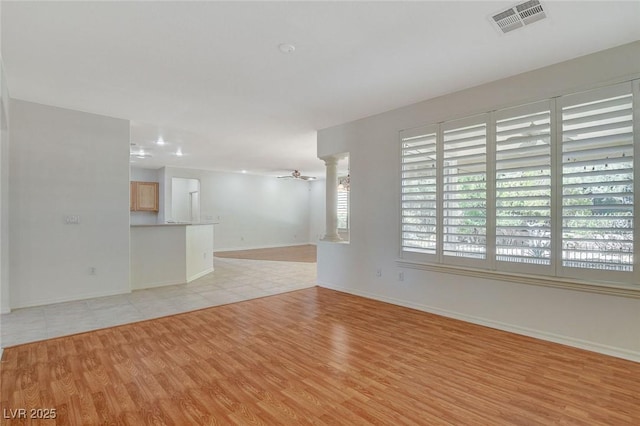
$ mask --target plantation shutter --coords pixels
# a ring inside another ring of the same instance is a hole
[[[401,157],[402,161],[401,180],[402,199],[401,203],[402,229],[402,251],[423,253],[435,256],[437,249],[437,154],[436,150],[437,132],[437,125],[424,128],[401,132]]]
[[[520,269],[523,264],[532,265],[551,265],[551,112],[548,101],[534,105],[496,112],[496,187],[495,191],[496,221],[496,261],[517,264]]]
[[[633,268],[634,198],[634,172],[633,103],[631,85],[627,84],[607,89],[564,98],[561,113],[562,151],[562,267],[606,271],[608,277],[613,272],[631,272]]]
[[[451,257],[486,260],[486,197],[487,193],[486,170],[486,136],[487,128],[485,116],[481,120],[475,119],[447,123],[443,133],[443,256]],[[448,261],[454,263],[470,264],[468,260],[461,262],[450,259]]]
[[[348,209],[349,191],[350,190],[338,188],[337,195],[337,209],[338,229],[349,229],[348,217],[349,207]]]

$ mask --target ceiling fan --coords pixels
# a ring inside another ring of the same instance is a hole
[[[300,171],[298,170],[294,170],[290,175],[278,176],[278,178],[289,179],[299,179],[307,181],[310,180],[314,180],[317,178],[315,177],[302,175]]]

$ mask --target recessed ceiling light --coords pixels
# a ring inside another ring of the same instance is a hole
[[[287,54],[293,53],[295,50],[295,46],[291,44],[285,43],[278,45],[278,48],[282,53]]]
[[[140,158],[138,159],[143,159],[152,157],[152,155],[151,154],[144,151],[145,150],[141,148],[138,152],[132,152],[130,153],[131,157]]]
[[[157,141],[157,145],[161,145],[159,146],[165,145],[165,142],[161,136],[160,136]]]
[[[247,170],[242,170],[241,173],[246,174],[247,172]]]

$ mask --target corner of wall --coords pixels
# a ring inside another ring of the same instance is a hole
[[[1,55],[0,51],[0,313],[6,313],[10,312],[9,271],[9,168],[9,136],[10,109],[9,94]]]

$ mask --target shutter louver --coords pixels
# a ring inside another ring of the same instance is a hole
[[[497,120],[496,125],[496,260],[500,261],[541,265],[551,265],[551,113],[547,110],[540,112]]]
[[[437,136],[434,132],[415,136],[402,138],[402,175],[401,179],[402,193],[402,202],[401,206],[402,218],[402,250],[419,252],[435,255],[437,242],[436,223],[437,218],[436,213],[436,144]]]
[[[341,189],[339,188],[337,192],[337,217],[338,221],[337,224],[338,229],[345,230],[349,228],[348,223],[348,210],[349,191],[345,189]]]
[[[562,263],[563,267],[629,272],[633,270],[634,195],[633,190],[633,109],[632,94],[623,95],[562,108]]]
[[[486,123],[444,131],[443,150],[443,184],[443,255],[450,256],[478,259],[486,259]]]

